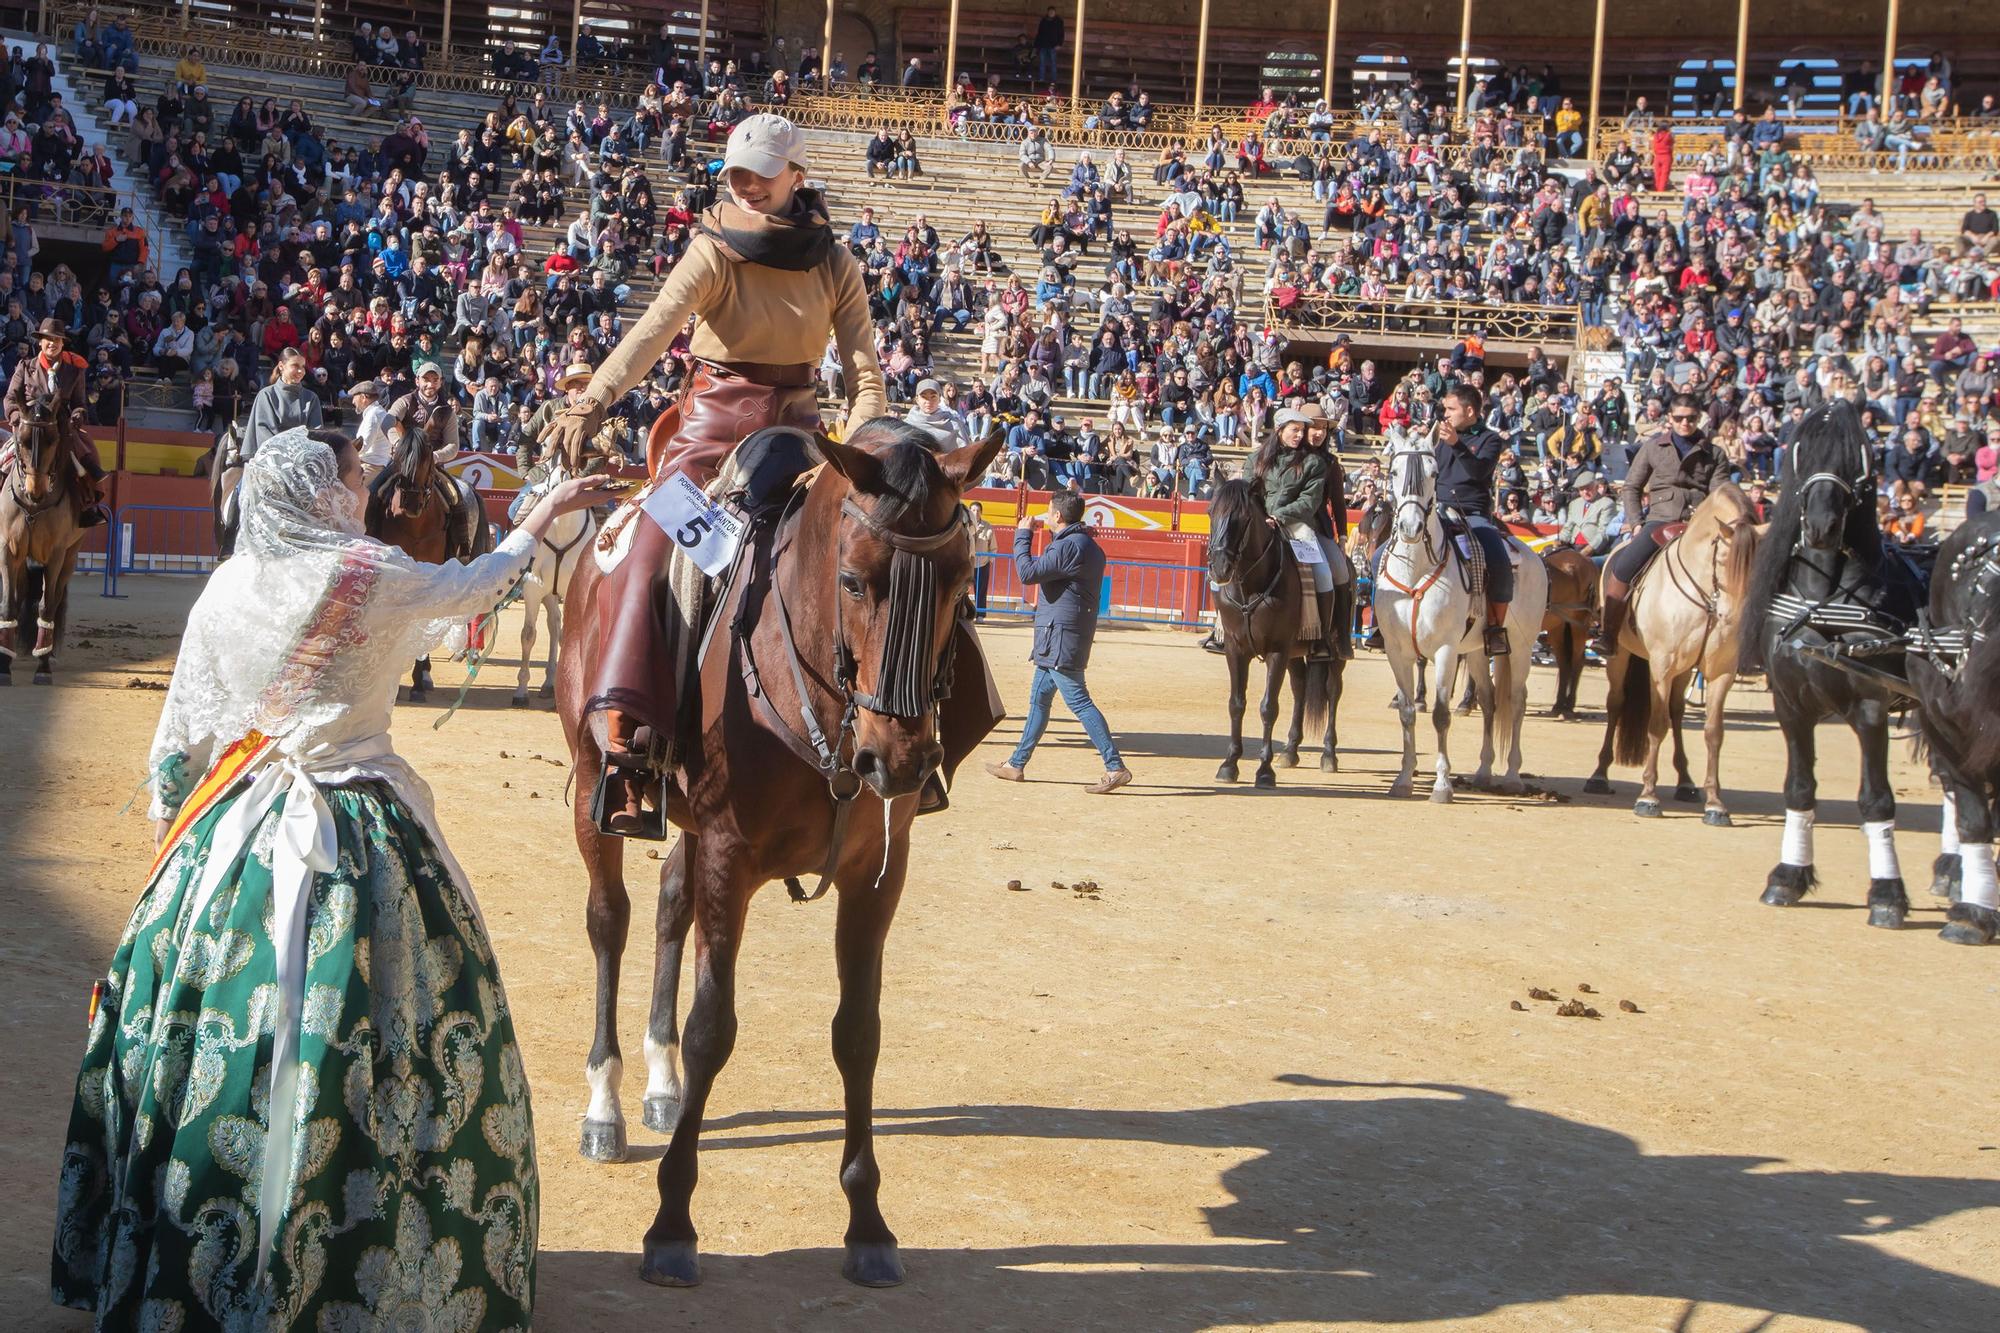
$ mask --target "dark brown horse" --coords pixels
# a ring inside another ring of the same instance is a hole
[[[880,1177],[872,1146],[873,1078],[881,1040],[879,1002],[884,944],[903,888],[920,788],[932,773],[963,758],[991,726],[977,646],[954,614],[972,578],[972,545],[960,495],[997,452],[999,436],[937,457],[924,431],[880,418],[842,442],[817,441],[826,465],[790,503],[783,521],[756,530],[751,569],[772,569],[768,580],[738,574],[715,613],[716,640],[701,665],[697,696],[682,712],[685,743],[667,800],[667,815],[684,833],[661,870],[644,1123],[673,1135],[658,1172],[660,1208],[644,1239],[642,1279],[679,1287],[700,1281],[691,1207],[705,1102],[736,1041],[736,964],[750,898],[764,883],[817,872],[839,890],[835,934],[839,995],[832,1045],[845,1090],[845,1141],[839,1176],[851,1207],[843,1272],[860,1285],[892,1286],[904,1277],[896,1242],[876,1203]],[[591,881],[587,923],[597,965],[596,1033],[586,1072],[593,1091],[582,1134],[584,1155],[613,1161],[625,1155],[616,1018],[619,967],[630,918],[619,838],[599,835],[589,804],[603,764],[598,727],[585,715],[599,635],[598,564],[586,560],[573,583],[558,674],[558,706],[576,768],[575,833]],[[683,942],[695,926],[694,990],[683,1040],[675,1019]]]
[[[1209,568],[1218,590],[1218,618],[1229,674],[1230,749],[1217,773],[1217,781],[1236,782],[1242,750],[1242,726],[1251,660],[1259,657],[1265,662],[1266,682],[1259,715],[1263,729],[1263,745],[1254,783],[1260,789],[1276,788],[1272,735],[1278,712],[1279,689],[1289,673],[1295,705],[1287,742],[1280,756],[1286,767],[1295,766],[1305,730],[1325,728],[1320,770],[1337,772],[1336,717],[1343,676],[1341,661],[1307,662],[1299,634],[1304,602],[1298,565],[1283,534],[1269,522],[1258,489],[1240,479],[1220,483],[1210,504]]]
[[[424,563],[440,564],[453,559],[469,559],[493,549],[491,530],[482,507],[474,497],[469,539],[457,534],[460,527],[455,500],[456,484],[436,461],[433,443],[427,430],[409,429],[382,473],[374,480],[366,513],[366,533]],[[428,656],[414,663],[409,698],[414,704],[427,701],[433,684]]]
[[[31,652],[38,662],[33,679],[36,684],[52,684],[53,661],[66,617],[68,588],[84,533],[78,512],[75,467],[50,398],[42,396],[30,403],[25,427],[14,437],[15,460],[0,486],[0,603],[0,686],[10,685],[20,622],[32,606],[37,624]],[[72,429],[83,429],[80,414]]]
[[[1585,662],[1588,637],[1598,610],[1598,570],[1589,557],[1571,546],[1554,546],[1541,553],[1549,578],[1549,603],[1541,625],[1558,674],[1557,692],[1548,716],[1575,720],[1578,689]]]

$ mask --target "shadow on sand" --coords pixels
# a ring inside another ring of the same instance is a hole
[[[963,1106],[878,1111],[879,1134],[978,1139],[1116,1140],[1255,1154],[1219,1177],[1233,1202],[1204,1211],[1213,1243],[1044,1244],[994,1249],[906,1249],[911,1284],[898,1293],[840,1295],[837,1248],[707,1260],[707,1281],[778,1293],[773,1319],[806,1292],[867,1309],[874,1318],[933,1327],[1050,1328],[1131,1327],[1174,1333],[1222,1325],[1466,1319],[1514,1305],[1596,1295],[1633,1295],[1686,1302],[1682,1318],[1709,1302],[1877,1329],[1968,1329],[1989,1326],[2000,1288],[1901,1259],[1867,1242],[1968,1210],[2000,1207],[2000,1181],[1789,1169],[1767,1157],[1649,1155],[1623,1134],[1516,1105],[1498,1093],[1454,1085],[1346,1083],[1297,1074],[1279,1078],[1302,1095],[1225,1107],[1170,1111],[1090,1111],[1031,1106]],[[635,1254],[543,1253],[544,1309],[562,1311],[566,1295],[620,1288],[632,1299],[674,1300],[637,1283]],[[713,1121],[704,1146],[713,1151],[838,1141],[837,1112],[751,1113]]]

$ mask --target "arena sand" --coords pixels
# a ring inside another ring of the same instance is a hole
[[[1629,774],[1613,798],[1580,797],[1600,728],[1530,719],[1526,763],[1550,795],[1512,800],[1468,792],[1450,809],[1386,796],[1398,744],[1386,664],[1365,653],[1348,674],[1341,774],[1287,771],[1276,796],[1212,783],[1225,723],[1222,663],[1176,632],[1106,631],[1090,674],[1138,780],[1109,800],[1081,795],[1096,761],[1065,714],[1019,787],[964,773],[950,814],[923,823],[888,961],[878,1119],[884,1207],[903,1244],[911,1281],[895,1292],[863,1292],[839,1278],[838,1084],[829,1054],[832,902],[795,908],[774,885],[754,905],[742,966],[740,1043],[715,1092],[696,1202],[707,1284],[677,1293],[640,1284],[634,1254],[653,1210],[659,1138],[637,1124],[654,862],[628,852],[636,899],[622,1007],[633,1161],[599,1167],[576,1155],[593,981],[555,717],[510,708],[514,623],[463,712],[434,732],[440,706],[399,709],[396,740],[436,788],[447,833],[484,900],[533,1080],[543,1187],[538,1328],[551,1330],[776,1329],[999,1330],[1420,1327],[1526,1330],[1992,1330],[2000,1304],[2000,1100],[1992,1068],[2000,953],[1944,946],[1927,886],[1938,808],[1921,768],[1896,747],[1904,862],[1919,909],[1900,935],[1867,929],[1852,739],[1821,731],[1820,895],[1786,912],[1755,900],[1777,849],[1782,749],[1761,690],[1736,692],[1723,768],[1737,828],[1704,828],[1695,806],[1636,821]],[[0,693],[0,954],[8,984],[0,1137],[0,1328],[81,1329],[85,1319],[44,1304],[56,1170],[90,982],[109,957],[149,854],[146,820],[123,808],[139,777],[192,586],[141,578],[120,603],[78,593],[60,687]],[[1028,680],[1023,629],[985,631],[1004,694],[1018,709]],[[1596,1007],[1600,1019],[1557,1017],[1535,988]],[[1453,752],[1469,772],[1477,735],[1461,722]],[[1010,722],[979,757],[1000,758],[1019,726]],[[1555,681],[1538,670],[1533,701],[1544,708]],[[1601,708],[1602,673],[1591,672],[1583,699]]]

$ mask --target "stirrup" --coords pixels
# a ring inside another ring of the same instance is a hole
[[[667,782],[665,773],[653,767],[646,758],[648,747],[636,745],[631,751],[606,750],[593,795],[590,814],[594,825],[600,834],[649,841],[664,841],[667,836],[666,800]],[[608,808],[614,772],[640,784],[642,797],[637,828],[628,830],[611,828],[611,818],[624,812]],[[653,798],[652,808],[648,810],[643,799],[647,794]]]
[[[1489,624],[1485,627],[1483,644],[1485,653],[1488,657],[1504,656],[1511,654],[1511,648],[1504,625]]]

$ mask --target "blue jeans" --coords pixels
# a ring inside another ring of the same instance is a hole
[[[1082,672],[1062,672],[1038,665],[1031,684],[1028,710],[1020,740],[1008,761],[1015,768],[1025,768],[1049,722],[1052,699],[1059,691],[1065,703],[1083,726],[1087,736],[1100,755],[1107,771],[1118,771],[1125,767],[1103,715],[1091,699]]]

